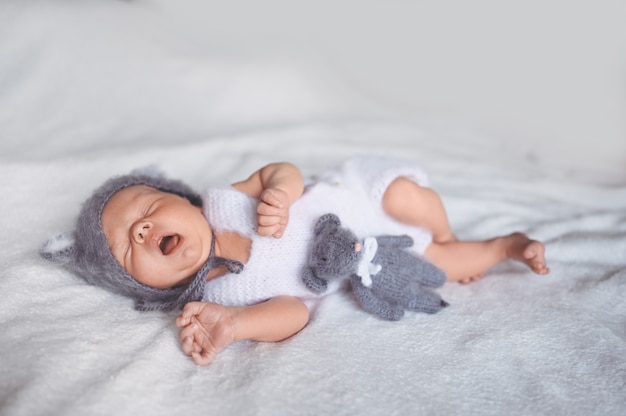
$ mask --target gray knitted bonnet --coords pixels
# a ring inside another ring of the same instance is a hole
[[[60,234],[46,242],[40,250],[41,256],[48,260],[63,265],[90,283],[134,299],[136,309],[169,311],[182,308],[187,302],[200,300],[203,295],[207,274],[213,267],[224,266],[232,273],[239,273],[244,266],[238,262],[213,256],[213,246],[208,260],[189,285],[165,289],[156,289],[139,282],[129,275],[112,254],[102,228],[101,215],[106,202],[117,192],[130,186],[144,185],[187,198],[195,206],[202,207],[202,198],[183,182],[165,178],[157,171],[142,171],[112,178],[99,187],[83,205],[73,233]]]

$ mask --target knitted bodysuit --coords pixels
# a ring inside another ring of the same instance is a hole
[[[388,217],[382,209],[381,203],[383,195],[389,184],[399,176],[408,176],[421,185],[427,185],[427,178],[419,167],[407,162],[394,159],[368,157],[350,159],[340,169],[330,172],[307,186],[301,198],[292,205],[288,225],[281,239],[259,236],[256,232],[256,200],[230,187],[208,188],[203,196],[204,213],[215,232],[234,231],[252,240],[252,245],[249,260],[240,274],[229,274],[207,281],[203,300],[228,305],[247,305],[257,303],[279,295],[290,295],[304,299],[317,297],[301,282],[302,270],[306,262],[312,240],[314,226],[320,216],[327,213],[334,213],[340,217],[345,226],[361,237],[384,234],[409,234],[414,240],[413,250],[421,255],[431,241],[431,234],[426,230],[401,224]]]

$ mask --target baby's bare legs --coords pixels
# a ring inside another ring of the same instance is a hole
[[[508,259],[519,261],[524,263],[534,272],[538,274],[550,273],[545,260],[545,249],[543,244],[537,241],[529,239],[524,233],[514,233],[509,235],[482,241],[456,241],[445,243],[432,243],[426,250],[424,256],[445,271],[449,280],[458,281],[462,283],[468,283],[479,278],[488,269]]]
[[[439,243],[443,243],[457,240],[451,229],[446,212],[440,197],[436,192],[429,188],[420,186],[408,178],[403,177],[399,177],[390,184],[383,197],[383,208],[385,212],[397,220],[405,224],[415,225],[430,230],[433,235],[433,241]]]
[[[545,246],[540,242],[529,239],[525,234],[517,233],[481,241],[458,241],[452,231],[442,202],[438,194],[431,189],[423,187],[404,177],[400,177],[390,184],[383,198],[383,208],[391,216],[401,222],[426,228],[433,233],[433,242],[426,250],[425,257],[446,272],[449,280],[468,283],[481,277],[486,270],[510,258],[524,263],[536,274],[549,274],[545,259]]]

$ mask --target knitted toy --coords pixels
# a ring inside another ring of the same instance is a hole
[[[363,309],[386,320],[398,320],[402,318],[405,310],[410,310],[429,313],[435,313],[448,305],[438,294],[429,288],[441,287],[446,279],[444,272],[430,263],[405,249],[413,245],[413,239],[407,235],[370,237],[361,242],[351,231],[341,226],[339,218],[334,213],[321,216],[314,229],[314,240],[308,263],[302,277],[304,282],[312,292],[321,293],[325,291],[329,281],[342,278],[348,278],[355,296]]]

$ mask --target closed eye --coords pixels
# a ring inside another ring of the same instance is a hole
[[[156,196],[158,197],[152,199],[148,205],[147,203],[147,207],[144,211],[143,214],[144,218],[149,216],[153,214],[156,209],[158,209],[159,205],[158,202],[159,202],[164,198],[161,196]]]
[[[142,216],[144,218],[152,214],[154,210],[155,203],[156,203],[158,199],[153,201],[148,205],[147,205],[146,209],[143,211]]]

